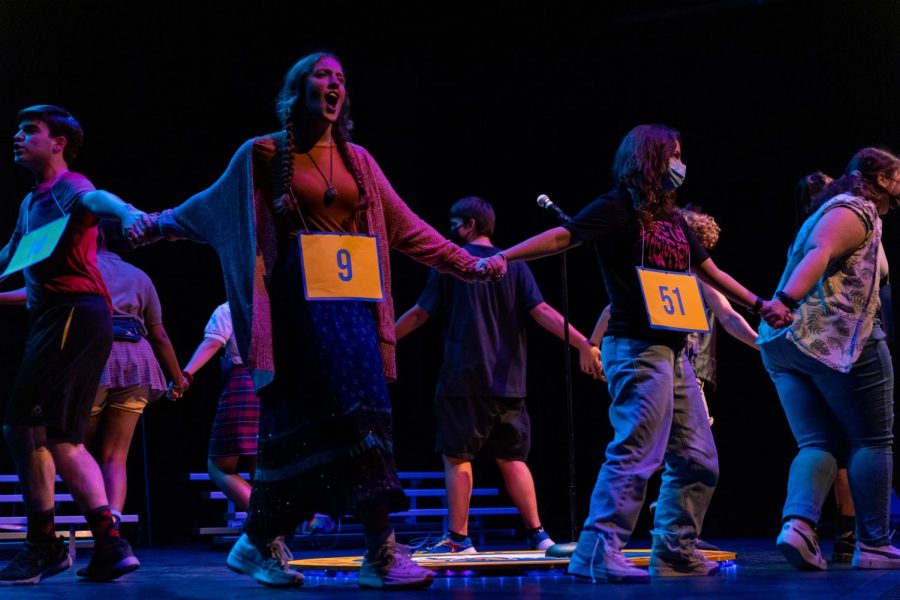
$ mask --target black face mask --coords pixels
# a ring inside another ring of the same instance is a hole
[[[459,229],[463,227],[467,223],[464,219],[462,222],[457,225],[453,225],[452,222],[448,232],[448,238],[455,243],[460,244],[463,242],[463,238],[459,233]]]

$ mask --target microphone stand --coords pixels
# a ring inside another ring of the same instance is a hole
[[[576,487],[574,430],[574,418],[572,372],[572,364],[570,347],[569,322],[569,307],[567,273],[567,252],[562,252],[561,257],[562,314],[563,318],[565,359],[564,368],[565,378],[564,376],[566,404],[566,423],[568,439],[568,475],[570,526],[570,539],[574,541],[576,537],[576,506],[577,502]]]
[[[560,253],[561,265],[562,310],[564,333],[564,380],[566,405],[566,423],[568,442],[568,475],[570,530],[570,540],[576,540],[576,530],[577,524],[576,507],[577,503],[574,430],[574,413],[572,371],[569,328],[569,307],[567,265],[567,251]],[[560,225],[564,225],[572,219],[560,210],[555,214]],[[601,263],[599,250],[596,244],[592,244],[597,265],[599,271]]]

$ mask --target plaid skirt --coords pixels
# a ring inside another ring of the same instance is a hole
[[[243,365],[233,365],[228,374],[225,388],[219,400],[211,433],[208,453],[208,457],[253,456],[257,455],[257,442],[259,427],[260,407],[250,372]]]

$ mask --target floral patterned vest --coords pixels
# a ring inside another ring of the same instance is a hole
[[[860,246],[842,259],[831,264],[794,312],[794,320],[791,326],[783,329],[774,329],[762,322],[758,343],[762,344],[784,334],[805,354],[840,372],[848,372],[858,358],[866,342],[872,334],[876,315],[880,307],[878,288],[878,258],[882,232],[882,223],[874,203],[863,198],[842,194],[828,201],[803,224],[788,252],[788,262],[777,289],[782,289],[804,255],[804,249],[813,230],[824,214],[837,207],[851,209],[866,227],[866,238]]]

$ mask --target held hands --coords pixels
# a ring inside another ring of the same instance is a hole
[[[759,313],[772,328],[782,328],[790,325],[793,321],[793,311],[787,307],[777,298],[768,301],[764,301]]]
[[[177,383],[173,381],[169,383],[166,393],[167,398],[172,401],[176,401],[180,399],[190,386],[191,380],[192,378],[184,371],[179,378],[179,382]]]
[[[502,252],[489,257],[480,259],[475,266],[476,271],[480,274],[483,280],[490,281],[496,281],[502,279],[506,274],[508,266],[508,262],[506,257]]]
[[[596,380],[605,382],[606,378],[603,369],[600,349],[592,344],[583,346],[579,351],[580,359],[580,367],[583,372]]]
[[[135,209],[122,219],[123,232],[130,243],[136,247],[149,244],[159,239],[158,226],[159,213],[154,213],[148,214],[136,209]]]

